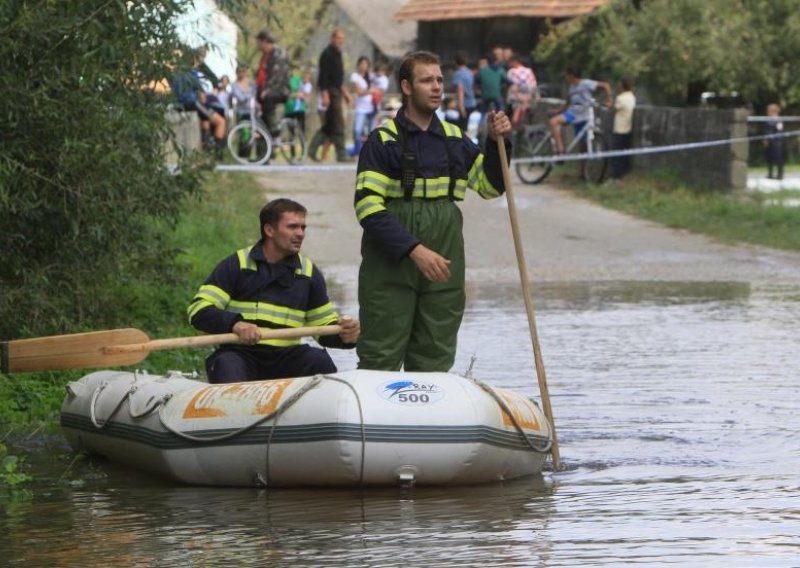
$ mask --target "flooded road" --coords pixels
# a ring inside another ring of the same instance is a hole
[[[33,497],[5,503],[0,521],[0,565],[5,566],[558,566],[712,566],[739,567],[800,566],[800,337],[800,286],[778,283],[605,281],[601,282],[551,282],[534,287],[539,333],[565,470],[507,484],[476,487],[357,490],[255,490],[182,487],[147,479],[107,464],[79,465],[58,480],[68,465],[64,461],[45,462]],[[518,284],[472,281],[454,372],[464,373],[472,363],[476,378],[539,398],[526,319]],[[356,360],[351,352],[334,352],[341,369],[353,368]],[[355,310],[353,299],[343,295],[344,311]]]

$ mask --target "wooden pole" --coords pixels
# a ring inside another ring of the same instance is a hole
[[[505,142],[503,136],[498,136],[497,141],[499,152],[513,238],[530,333],[539,388],[545,415],[549,422],[552,430],[552,443],[551,452],[553,460],[553,467],[556,472],[561,468],[559,447],[542,356],[536,327],[533,302],[524,254],[510,175]]]

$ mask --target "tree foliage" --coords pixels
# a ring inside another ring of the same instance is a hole
[[[571,64],[581,66],[588,76],[611,78],[634,77],[654,102],[665,104],[683,104],[695,102],[699,93],[707,90],[722,93],[738,92],[749,102],[761,107],[766,101],[781,99],[785,102],[800,102],[800,75],[790,73],[791,61],[800,46],[800,11],[796,0],[645,0],[638,2],[616,0],[606,7],[586,17],[551,26],[535,51],[535,57],[556,72]]]
[[[176,68],[181,46],[173,25],[174,17],[185,9],[191,0],[153,0],[134,2],[111,0],[6,0],[0,7],[0,89],[4,94],[0,153],[0,338],[67,330],[88,326],[113,325],[126,318],[132,300],[129,284],[146,277],[169,281],[176,274],[169,244],[169,226],[178,217],[187,197],[198,194],[201,180],[197,169],[185,167],[181,176],[171,175],[164,167],[169,131],[164,117],[168,99],[155,87]]]

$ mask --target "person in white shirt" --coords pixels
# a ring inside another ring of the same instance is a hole
[[[621,85],[621,90],[615,99],[614,104],[615,111],[612,135],[612,149],[617,150],[623,150],[630,149],[632,144],[632,126],[633,114],[636,104],[636,99],[632,90],[634,82],[628,78],[623,78]],[[619,156],[611,159],[611,167],[610,178],[617,179],[623,177],[630,169],[630,156]]]
[[[356,71],[351,74],[350,78],[350,82],[355,92],[355,112],[353,132],[354,140],[353,155],[358,156],[365,140],[369,133],[370,129],[370,119],[374,113],[375,109],[373,102],[373,92],[376,90],[371,85],[369,72],[370,64],[370,60],[364,56],[360,56],[357,62]]]

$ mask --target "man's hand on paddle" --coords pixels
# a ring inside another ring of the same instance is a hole
[[[507,137],[510,133],[512,128],[510,120],[503,111],[490,111],[487,117],[488,134],[491,140],[496,140],[498,136]]]
[[[339,322],[338,322],[341,327],[341,332],[338,334],[343,343],[351,344],[356,343],[360,334],[360,321],[350,316],[343,316]]]
[[[258,325],[243,321],[237,321],[231,330],[237,335],[238,335],[241,342],[246,345],[256,345],[261,338],[260,329]]]
[[[430,281],[439,282],[447,281],[450,276],[450,272],[449,265],[451,261],[446,259],[437,253],[419,243],[411,252],[409,256],[416,265],[422,274]]]

